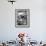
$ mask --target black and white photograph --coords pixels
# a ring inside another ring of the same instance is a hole
[[[30,23],[29,24],[30,20],[30,10],[28,9],[16,9],[15,13],[16,12],[15,18],[16,22],[15,20],[16,24],[16,27],[29,27]]]

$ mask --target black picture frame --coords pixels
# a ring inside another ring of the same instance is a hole
[[[16,9],[15,12],[15,27],[20,28],[26,28],[30,27],[30,10],[28,9]]]

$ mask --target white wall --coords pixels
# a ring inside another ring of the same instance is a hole
[[[46,12],[45,14],[46,10],[45,6],[46,7],[45,5],[46,5],[45,2],[46,4],[46,1],[44,0],[17,0],[17,2],[12,5],[9,1],[8,3],[7,0],[0,0],[0,40],[12,40],[10,39],[15,40],[15,38],[16,38],[18,33],[21,32],[25,32],[29,34],[30,35],[32,35],[30,37],[34,40],[40,41],[41,40],[46,40],[46,35],[45,37],[46,33]],[[26,9],[24,8],[28,9],[29,7],[30,11],[30,24],[31,22],[30,28],[15,28],[15,9],[23,9],[21,8]]]

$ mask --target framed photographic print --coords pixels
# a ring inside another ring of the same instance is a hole
[[[15,12],[15,26],[19,28],[25,28],[28,27],[26,28],[30,27],[30,10],[28,9],[16,9]]]

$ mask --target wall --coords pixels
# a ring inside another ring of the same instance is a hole
[[[46,12],[45,14],[46,10],[46,7],[45,9],[46,6],[44,5],[46,5],[45,1],[46,2],[45,0],[17,0],[17,2],[12,5],[9,1],[8,3],[7,0],[0,0],[0,41],[5,40],[5,41],[8,40],[12,40],[10,39],[15,40],[19,32],[23,32],[28,33],[33,40],[38,40],[36,41],[44,40],[42,41],[46,40],[46,35],[45,37],[46,33]],[[29,8],[30,10],[30,21],[31,25],[30,23],[30,28],[15,28],[15,9],[22,9],[23,7],[23,9],[27,8],[25,9]]]

